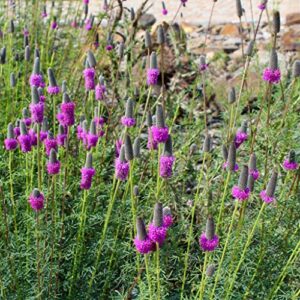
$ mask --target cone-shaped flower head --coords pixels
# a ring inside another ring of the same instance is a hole
[[[52,132],[48,131],[47,137],[44,141],[45,148],[47,156],[51,155],[50,154],[51,149],[53,149],[57,151],[57,141],[54,137]]]
[[[231,87],[228,93],[228,100],[229,104],[231,104],[235,103],[236,99],[236,92],[234,87]]]
[[[263,201],[267,203],[270,203],[274,201],[275,199],[275,192],[277,183],[278,175],[277,169],[274,169],[272,173],[271,177],[268,183],[266,190],[261,191],[260,196]]]
[[[97,64],[96,61],[95,57],[92,51],[89,50],[87,53],[87,59],[90,67],[95,68],[96,64]]]
[[[25,48],[24,53],[24,57],[25,61],[29,62],[30,60],[30,48],[28,44]]]
[[[170,134],[164,146],[164,150],[163,154],[160,158],[159,165],[160,172],[160,176],[163,178],[169,178],[172,176],[172,172],[173,164],[175,160],[175,157],[173,156],[172,145],[172,140]]]
[[[133,152],[134,158],[140,158],[141,154],[140,153],[140,138],[138,137],[136,137],[134,141],[133,148]]]
[[[260,175],[259,171],[257,170],[256,161],[256,157],[255,153],[252,153],[250,157],[249,164],[249,177],[251,177],[255,180],[254,181],[258,179]]]
[[[6,150],[11,151],[16,149],[18,145],[18,143],[16,139],[15,138],[14,131],[14,127],[12,123],[10,123],[8,124],[7,133],[7,137],[4,142]]]
[[[154,244],[152,240],[148,237],[146,230],[145,225],[143,221],[139,216],[136,220],[136,223],[137,235],[134,240],[134,245],[135,243],[136,250],[142,254],[146,254],[150,252],[154,249]]]
[[[232,144],[231,142],[228,153],[227,165],[228,165],[227,167],[229,171],[234,172],[236,169],[236,146],[234,142]]]
[[[130,161],[134,159],[133,148],[130,136],[127,134],[126,133],[124,141],[125,149],[125,157],[127,161]]]
[[[31,208],[37,212],[44,208],[44,196],[39,190],[35,188],[32,193],[29,197],[29,203],[31,207]]]
[[[116,158],[115,165],[115,174],[116,178],[122,181],[126,180],[128,176],[129,170],[129,161],[128,163],[125,157],[125,147],[126,146],[122,145],[120,150],[120,154],[118,158]]]
[[[150,48],[152,47],[152,41],[151,36],[148,30],[146,30],[145,33],[145,47],[149,49]]]
[[[206,57],[203,55],[201,55],[199,61],[199,70],[200,72],[204,72],[206,69],[207,71],[208,65],[206,61]]]
[[[85,168],[84,166],[81,170],[81,179],[80,188],[83,189],[88,190],[91,188],[92,180],[92,179],[95,174],[95,170],[92,165],[93,165],[93,160],[92,153],[87,153]]]
[[[63,80],[62,83],[61,90],[63,94],[66,93],[67,93],[67,84],[66,80]]]
[[[63,102],[60,107],[61,111],[61,113],[57,116],[59,121],[61,125],[66,126],[70,126],[74,125],[75,121],[75,103],[70,100],[69,95],[65,92],[63,95]]]
[[[167,15],[168,13],[168,9],[167,11],[165,3],[166,2],[162,1],[162,13],[163,15]]]
[[[241,0],[236,0],[236,3],[237,15],[240,19],[241,18],[243,14],[243,10],[241,2]]]
[[[254,40],[251,40],[248,45],[245,52],[246,56],[247,56],[251,57],[253,54],[253,53],[255,42]]]
[[[45,84],[44,83],[42,75],[40,73],[40,60],[38,56],[36,56],[34,61],[33,70],[32,74],[31,74],[29,82],[31,86],[40,87],[44,87]],[[37,49],[36,49],[37,51],[39,50]]]
[[[66,138],[67,140],[67,135],[65,129],[65,127],[64,126],[60,124],[58,128],[58,133],[56,138],[57,142],[58,145],[63,147],[65,146]]]
[[[248,139],[247,130],[248,125],[247,121],[245,121],[241,124],[243,125],[237,130],[234,141],[235,143],[236,148],[238,148]]]
[[[47,170],[48,174],[53,175],[58,174],[60,170],[60,163],[58,159],[57,158],[57,154],[54,148],[50,150],[49,160],[47,164]]]
[[[214,275],[215,271],[215,269],[216,269],[214,264],[210,264],[210,266],[209,264],[206,270],[206,276],[211,277]]]
[[[283,162],[283,166],[285,170],[289,171],[290,170],[294,170],[298,169],[299,165],[296,161],[296,154],[294,150],[291,150],[289,153],[288,158]]]
[[[147,69],[147,83],[149,86],[153,86],[157,84],[159,73],[159,71],[157,63],[157,57],[155,52],[152,52],[150,58],[150,67],[151,68]]]
[[[49,124],[48,119],[47,117],[44,117],[42,124],[40,135],[40,140],[43,141],[47,138],[49,128]]]
[[[90,128],[88,133],[86,135],[87,148],[90,149],[93,147],[96,147],[98,142],[98,138],[99,138],[97,134],[97,128],[96,123],[93,119],[90,124]]]
[[[212,142],[210,134],[207,134],[205,137],[205,139],[203,145],[203,151],[204,153],[208,153],[211,152],[212,144]]]
[[[11,73],[10,76],[10,83],[11,87],[15,87],[16,85],[16,78],[14,73]]]
[[[241,170],[241,172],[239,178],[238,186],[234,186],[232,189],[232,196],[236,199],[240,201],[244,201],[248,199],[250,195],[250,191],[248,187],[247,188],[248,177],[249,169],[248,171],[248,166],[244,165]]]
[[[202,233],[199,239],[199,244],[203,251],[212,251],[217,247],[219,243],[219,239],[217,235],[215,233],[215,228],[214,221],[212,216],[209,216],[207,220],[205,232]]]
[[[26,153],[31,151],[31,138],[28,134],[26,126],[24,122],[22,120],[20,123],[20,134],[18,137],[18,141],[20,145],[21,149],[22,152]]]
[[[52,68],[48,68],[48,75],[49,85],[47,90],[49,94],[54,95],[58,94],[60,92],[60,88],[57,83]]]
[[[133,116],[134,107],[134,103],[132,99],[129,98],[126,103],[125,112],[125,117],[124,115],[121,119],[121,122],[124,126],[129,127],[130,127],[134,126],[136,122]]]
[[[22,121],[24,122],[26,126],[30,126],[32,122],[32,119],[31,121],[29,110],[26,108],[25,107],[22,111],[22,117],[23,117]]]
[[[280,31],[280,12],[276,10],[276,11],[273,12],[273,32],[275,35],[279,33]]]
[[[157,43],[160,45],[164,44],[166,40],[165,38],[165,34],[164,29],[162,25],[159,25],[157,29]]]
[[[164,242],[166,237],[167,232],[167,228],[163,226],[163,207],[161,203],[156,203],[154,209],[154,213],[153,222],[149,224],[148,231],[150,239],[154,242],[159,244],[161,247]]]
[[[103,100],[105,96],[106,90],[105,81],[104,83],[104,78],[101,74],[99,77],[99,83],[96,85],[95,90],[95,99],[98,100]]]
[[[278,58],[277,54],[276,49],[273,48],[271,51],[269,67],[264,70],[263,75],[263,80],[264,80],[271,84],[275,84],[279,83],[281,76],[280,69],[279,71],[278,64]]]
[[[152,131],[152,136],[154,141],[158,143],[165,143],[167,140],[169,135],[168,131],[168,127],[165,124],[165,120],[164,115],[163,108],[159,103],[156,107],[156,126],[153,126],[151,127]]]
[[[262,0],[260,4],[259,3],[258,8],[262,11],[266,9],[267,1],[269,0]]]
[[[163,210],[163,226],[167,228],[171,227],[173,224],[173,219],[171,211],[172,210],[168,207],[164,207]]]
[[[41,101],[40,103],[40,97],[38,93],[37,88],[36,86],[32,86],[31,89],[32,101],[30,105],[31,117],[33,121],[37,123],[41,123],[43,122],[44,114],[44,105]]]
[[[46,99],[45,94],[44,96],[43,88],[42,87],[38,87],[37,92],[38,90],[39,98],[40,102],[43,102],[44,103]]]

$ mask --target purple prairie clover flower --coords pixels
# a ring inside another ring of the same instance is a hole
[[[125,116],[124,115],[121,119],[122,126],[123,125],[127,127],[133,127],[136,123],[135,119],[133,118],[129,118]]]
[[[273,170],[272,174],[267,186],[266,190],[261,191],[260,194],[261,199],[267,204],[275,201],[275,193],[277,182],[278,174],[276,169],[274,170]]]
[[[38,89],[39,98],[40,102],[45,103],[46,97],[43,93],[43,89],[44,88],[40,87]]]
[[[50,95],[54,95],[59,94],[60,90],[60,87],[58,86],[48,86],[47,91]]]
[[[238,149],[241,145],[243,143],[248,139],[247,131],[247,127],[248,125],[246,121],[244,121],[241,127],[241,128],[238,129],[235,136],[234,141],[236,148]]]
[[[71,27],[76,28],[78,27],[77,21],[75,20],[74,19],[71,23]]]
[[[273,84],[275,84],[279,83],[281,77],[281,73],[279,69],[273,70],[269,68],[266,68],[263,73],[263,80]]]
[[[173,224],[173,217],[171,213],[171,211],[169,207],[164,207],[163,210],[163,226],[167,228],[171,227]]]
[[[20,145],[21,151],[25,153],[30,152],[31,150],[31,137],[28,135],[25,123],[21,121],[20,124],[20,134],[17,139]]]
[[[283,166],[285,170],[290,171],[298,169],[299,165],[296,161],[296,154],[294,150],[291,150],[289,153],[288,158],[283,162]]]
[[[58,159],[57,158],[56,151],[53,149],[51,149],[48,163],[47,164],[47,170],[48,174],[53,175],[58,174],[60,171],[60,163]]]
[[[116,157],[119,157],[122,145],[123,145],[123,143],[122,139],[118,139],[120,140],[116,140],[115,145],[115,153]]]
[[[41,14],[42,18],[46,18],[48,16],[46,10],[46,5],[44,5],[43,8],[43,10]]]
[[[83,0],[83,2],[82,0],[83,4],[89,4],[89,0]]]
[[[29,197],[29,201],[28,201],[32,209],[36,211],[37,212],[44,208],[44,196],[38,189],[34,189],[32,193]]]
[[[203,251],[205,251],[210,252],[215,250],[219,243],[219,239],[217,235],[215,233],[215,229],[214,222],[212,216],[209,216],[207,220],[205,232],[202,233],[199,239],[199,244]]]
[[[116,158],[115,163],[115,175],[117,179],[121,181],[125,181],[127,179],[129,171],[129,162],[126,161],[125,156],[125,147],[126,146],[122,145],[120,150],[120,154],[118,158]]]
[[[152,126],[151,129],[152,133],[153,141],[157,143],[163,143],[167,141],[169,135],[168,131],[168,127],[160,128],[159,128],[156,126]]]
[[[167,15],[168,13],[167,8],[166,10],[165,2],[162,2],[162,13],[163,15]]]
[[[114,47],[112,44],[107,44],[105,48],[106,50],[110,52],[111,51],[115,48]]]
[[[87,155],[85,167],[84,166],[81,170],[81,179],[80,188],[83,189],[87,190],[91,188],[92,180],[92,179],[95,174],[95,170],[92,166],[93,162],[92,154],[90,153],[87,154]]]
[[[175,158],[172,154],[172,140],[170,134],[164,146],[164,152],[162,156],[160,157],[159,166],[160,176],[163,178],[170,178],[172,175],[172,169]]]
[[[88,133],[86,135],[87,144],[87,148],[90,149],[93,147],[97,147],[96,146],[98,142],[98,137],[96,128],[96,124],[95,121],[92,121],[90,125],[90,129]]]
[[[22,111],[22,115],[23,117],[22,121],[24,122],[27,127],[29,127],[31,125],[32,121],[30,117],[29,110],[26,108],[25,107]]]
[[[157,150],[158,144],[158,142],[153,139],[152,130],[151,128],[148,128],[148,137],[147,148],[150,150]]]
[[[105,118],[101,116],[99,117],[95,116],[93,120],[95,121],[96,125],[100,126],[101,128],[105,123]]]
[[[49,157],[51,149],[55,149],[53,150],[57,151],[57,140],[56,140],[51,132],[48,132],[47,138],[44,141],[45,149],[47,157],[48,155]]]
[[[90,67],[87,67],[83,72],[85,83],[85,89],[89,91],[90,90],[94,90],[95,88],[95,69]]]
[[[134,244],[136,248],[136,250],[142,254],[146,254],[150,252],[154,249],[154,245],[153,241],[149,238],[146,232],[146,229],[143,221],[141,218],[137,218],[136,222],[137,234],[135,238],[134,239]]]
[[[95,99],[99,101],[102,100],[104,100],[105,95],[106,91],[106,86],[104,84],[98,83],[95,88]]]
[[[49,85],[47,89],[47,92],[51,95],[55,95],[59,93],[60,92],[60,88],[57,83],[52,68],[48,68],[48,75]]]
[[[32,122],[32,121],[30,117],[26,118],[23,118],[22,120],[25,124],[28,128],[31,124]]]
[[[152,86],[157,84],[159,73],[159,69],[149,68],[147,71],[147,85]]]
[[[42,141],[42,142],[46,140],[48,135],[48,131],[42,131],[41,129],[40,136],[40,141]]]
[[[58,129],[58,133],[56,137],[57,143],[60,146],[64,147],[65,145],[65,144],[67,137],[67,132],[68,128],[66,128],[62,125],[60,124]]]
[[[260,172],[256,169],[249,169],[249,176],[252,176],[255,181],[259,179],[260,176]]]
[[[201,55],[200,58],[199,67],[199,71],[202,72],[206,71],[208,67],[208,64],[206,63],[206,59],[204,55]]]
[[[29,81],[30,85],[32,86],[41,87],[43,84],[43,78],[41,74],[33,74],[35,73],[31,74]]]
[[[125,114],[126,115],[122,117],[121,120],[122,125],[126,127],[133,127],[136,123],[136,122],[133,116],[134,112],[134,104],[132,100],[132,99],[129,98],[126,103]]]
[[[24,28],[23,33],[24,36],[27,37],[29,36],[29,30],[26,28]]]
[[[248,199],[250,195],[250,190],[247,186],[249,170],[247,165],[244,165],[242,168],[241,173],[239,179],[238,186],[234,186],[232,189],[232,196],[236,199],[240,201],[243,201]]]
[[[227,161],[223,163],[223,168],[224,170],[227,169],[228,165],[228,162]],[[232,171],[237,172],[239,169],[239,167],[237,163],[236,163],[234,167],[234,170]]]
[[[20,127],[19,123],[20,122],[16,123],[16,125],[13,130],[14,132],[15,137],[18,137],[20,134]]]
[[[44,104],[40,102],[38,103],[31,103],[30,105],[31,117],[34,122],[38,123],[42,123],[44,116]]]
[[[35,130],[36,129],[30,128],[28,132],[31,139],[31,144],[32,146],[36,146],[37,144],[37,134]]]
[[[75,121],[75,104],[74,102],[70,102],[70,100],[67,94],[68,93],[64,93],[63,102],[60,107],[61,111],[61,118],[60,123],[65,126],[70,126],[74,125]]]
[[[13,123],[9,123],[8,125],[7,134],[7,138],[4,140],[5,148],[8,151],[15,150],[17,148],[18,144],[18,143],[15,137],[14,136],[14,128],[12,124]]]
[[[54,17],[52,22],[51,23],[51,29],[53,30],[57,29],[58,26],[56,17]]]
[[[268,0],[263,0],[258,6],[258,8],[262,11],[266,9],[267,1]]]
[[[149,224],[148,229],[148,234],[150,239],[154,242],[159,244],[159,246],[162,246],[166,238],[167,232],[167,228],[163,226],[163,208],[161,203],[156,203],[154,209],[154,211],[153,222]]]

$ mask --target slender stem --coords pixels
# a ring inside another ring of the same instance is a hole
[[[203,266],[202,272],[201,281],[198,293],[200,293],[199,298],[201,300],[203,299],[204,295],[205,279],[206,278],[205,275],[207,266],[208,258],[208,253],[206,250],[205,254]]]
[[[36,268],[37,266],[37,279],[38,283],[37,298],[40,299],[41,299],[41,286],[40,269],[40,259],[39,254],[40,250],[39,237],[39,214],[40,213],[36,212],[36,249],[37,263]]]
[[[150,300],[154,299],[153,298],[152,289],[151,278],[149,270],[148,259],[148,255],[145,255],[144,257],[145,263],[146,275],[148,283],[148,287],[150,296]]]
[[[13,209],[14,223],[14,230],[16,237],[18,234],[17,221],[16,208],[16,204],[14,200],[14,192],[13,183],[12,168],[13,152],[11,151],[9,151],[9,170],[10,192],[10,196]]]
[[[159,300],[161,299],[160,296],[160,263],[159,254],[160,250],[159,245],[160,244],[156,243],[156,267],[157,283],[157,298],[155,298]]]

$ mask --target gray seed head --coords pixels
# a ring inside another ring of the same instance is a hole
[[[244,121],[243,122],[240,129],[242,131],[240,132],[247,133],[248,126],[248,122],[246,120]]]
[[[234,87],[231,87],[228,93],[228,100],[229,104],[233,104],[236,100],[236,92]]]
[[[214,275],[215,271],[215,269],[216,269],[214,264],[211,264],[207,267],[206,274],[208,277],[212,277]]]
[[[27,135],[27,129],[25,123],[22,121],[20,121],[20,129],[21,135]]]
[[[84,3],[84,11],[85,19],[87,17],[88,13],[88,8],[89,10],[88,4]]]
[[[22,113],[23,118],[25,119],[30,117],[29,110],[27,108],[23,108]]]
[[[35,48],[34,53],[34,59],[35,59],[40,57],[40,53],[38,48]]]
[[[47,138],[52,140],[53,138],[54,140],[54,134],[50,131],[48,131]]]
[[[93,167],[93,160],[92,153],[87,153],[86,162],[85,167],[90,169],[91,168]]]
[[[49,128],[48,118],[46,117],[44,117],[42,124],[42,128],[40,129],[44,132],[47,132]]]
[[[139,188],[136,184],[133,188],[133,195],[136,197],[140,196],[139,195]]]
[[[24,36],[23,44],[24,46],[25,47],[29,45],[29,37],[28,36]]]
[[[10,123],[8,124],[7,133],[7,138],[9,139],[13,139],[14,137],[14,128],[12,123]]]
[[[89,132],[94,135],[96,135],[97,134],[96,125],[95,121],[93,119],[90,124],[90,128]]]
[[[130,12],[130,20],[133,21],[134,21],[135,17],[135,13],[134,8],[131,7]]]
[[[40,196],[41,195],[40,191],[36,188],[34,188],[32,195],[33,193],[33,197],[37,197],[36,198]]]
[[[89,50],[87,53],[87,59],[90,66],[94,68],[96,65],[97,64],[96,61],[95,57],[92,51]]]
[[[166,2],[162,1],[162,8],[165,9],[166,9],[165,3]]]
[[[252,153],[250,157],[249,164],[249,169],[252,170],[256,170],[256,167],[257,161],[255,153]]]
[[[32,104],[38,104],[40,100],[40,97],[38,93],[37,87],[33,86],[31,88],[31,92]]]
[[[130,136],[127,134],[126,134],[124,142],[125,148],[125,157],[127,161],[129,161],[133,160],[134,157],[132,144]]]
[[[205,137],[204,143],[203,146],[203,152],[205,153],[209,153],[211,150],[211,146],[212,142],[210,134],[207,134]]]
[[[150,58],[150,68],[153,69],[157,69],[157,59],[156,52],[152,52]]]
[[[151,48],[152,44],[152,41],[151,36],[149,32],[150,31],[145,31],[145,47],[147,48]]]
[[[6,60],[6,47],[2,47],[4,48],[1,48],[0,53],[0,60],[1,64],[5,64]]]
[[[148,127],[151,127],[153,124],[152,120],[152,116],[151,111],[148,111],[147,113],[147,117],[146,122]]]
[[[164,155],[167,156],[172,156],[173,154],[172,140],[171,135],[169,135],[167,140],[164,145]]]
[[[156,126],[159,128],[164,128],[165,126],[165,121],[163,109],[162,105],[158,104],[156,107]]]
[[[43,95],[44,95],[43,88],[40,87],[36,90],[38,90],[38,93],[40,97]]]
[[[121,162],[126,162],[125,153],[125,147],[126,146],[122,145],[120,151],[120,156],[119,157]]]
[[[52,68],[48,68],[48,77],[50,85],[50,86],[55,87],[53,86],[57,86],[57,84]]]
[[[157,42],[160,46],[161,45],[165,43],[165,35],[164,28],[160,25],[157,30]]]
[[[206,63],[206,57],[203,55],[201,55],[199,61],[200,61],[200,65],[205,65]]]
[[[300,60],[296,60],[293,65],[293,70],[292,74],[294,78],[300,77]]]
[[[161,203],[156,203],[154,209],[154,213],[153,222],[155,227],[161,227],[163,224],[163,207]]]
[[[236,3],[237,15],[240,19],[241,18],[243,14],[243,9],[241,4],[241,0],[236,0]]]
[[[228,168],[230,171],[234,171],[235,166],[236,162],[236,147],[234,142],[232,142],[229,148],[228,155],[228,161],[227,159],[228,164]]]
[[[277,183],[278,175],[278,173],[276,169],[274,169],[268,184],[267,186],[266,193],[269,197],[274,197],[275,192]]]
[[[271,51],[270,57],[270,61],[269,65],[270,69],[274,70],[278,69],[278,56],[276,50],[273,48]]]
[[[138,137],[136,138],[135,138],[133,146],[133,152],[134,158],[140,158],[140,138]]]
[[[61,90],[62,88],[62,92],[63,94],[67,92],[67,84],[66,80],[63,80]]]
[[[66,103],[71,102],[69,95],[65,92],[63,94],[63,103]]]
[[[251,40],[248,45],[246,49],[246,50],[245,54],[250,57],[254,54],[253,53],[255,42],[254,40]]]
[[[296,154],[294,150],[290,150],[288,158],[289,162],[296,162]]]
[[[33,74],[40,74],[40,61],[39,57],[36,57],[34,61],[33,72]]]
[[[212,216],[208,216],[206,224],[206,229],[205,233],[206,237],[208,240],[212,240],[215,234],[215,228],[214,221]]]
[[[84,120],[82,123],[82,128],[85,133],[89,132],[88,131],[88,124],[87,120]]]
[[[102,85],[106,84],[105,83],[104,77],[105,76],[101,75],[99,77],[99,83]]]
[[[249,169],[248,171],[248,166],[246,165],[245,164],[242,168],[239,178],[239,180],[238,185],[241,190],[245,190],[247,186],[248,177]]]
[[[61,134],[65,134],[65,131],[64,126],[60,124],[58,128],[58,134],[63,135]]]
[[[189,152],[191,156],[192,155],[196,154],[196,153],[198,149],[197,145],[194,143],[190,146]]]
[[[228,150],[225,144],[223,145],[222,146],[222,152],[224,160],[227,161],[228,157]]]
[[[134,110],[134,102],[133,100],[129,98],[126,103],[125,112],[125,116],[128,118],[133,118]]]
[[[80,123],[82,124],[83,121],[86,120],[85,115],[80,115]]]
[[[273,32],[275,35],[279,33],[280,31],[280,12],[278,11],[274,11],[273,14]]]
[[[172,215],[170,207],[166,206],[168,207],[164,207],[163,210],[163,216],[171,216]]]
[[[25,61],[28,61],[26,62],[30,61],[30,47],[27,45],[25,48],[25,54],[24,55]]]
[[[10,33],[14,33],[15,31],[14,21],[11,19],[9,24],[10,26],[9,27],[9,31]]]
[[[50,163],[52,164],[57,162],[57,154],[55,150],[55,149],[52,148],[50,151],[49,160]]]
[[[251,193],[254,189],[254,187],[255,181],[253,177],[254,176],[248,176],[247,187],[250,191]]]
[[[16,85],[16,78],[14,73],[11,73],[10,76],[10,83],[11,87],[15,87]]]
[[[136,221],[137,236],[138,240],[144,241],[147,237],[146,228],[144,223],[142,219],[143,218],[138,217]]]

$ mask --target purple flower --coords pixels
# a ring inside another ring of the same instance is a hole
[[[168,127],[164,127],[160,128],[155,126],[152,126],[151,128],[153,140],[154,141],[158,143],[165,143],[167,140],[169,136],[168,129]]]
[[[126,180],[128,176],[129,170],[129,162],[123,161],[118,157],[115,161],[115,174],[116,178],[122,181]]]
[[[154,249],[155,245],[154,245],[152,240],[148,237],[147,236],[145,240],[139,240],[137,236],[134,240],[134,244],[136,248],[136,250],[142,254],[146,254],[150,252]]]
[[[228,162],[227,161],[223,163],[223,169],[227,169],[228,166]],[[237,172],[239,169],[239,167],[237,163],[236,163],[234,168],[234,172]]]
[[[236,148],[239,148],[242,143],[247,140],[248,136],[246,132],[241,132],[243,131],[238,130],[235,136],[234,143],[235,141]]]
[[[161,156],[160,159],[159,164],[160,172],[160,176],[164,178],[168,178],[172,176],[172,167],[175,160],[175,157],[173,156]]]
[[[261,11],[265,10],[266,8],[267,0],[263,0],[265,1],[261,1],[263,2],[259,4],[258,7]]]
[[[46,131],[41,131],[40,134],[40,141],[42,141],[42,142],[47,138],[48,134],[48,132]]]
[[[285,170],[289,171],[290,170],[294,170],[298,169],[299,165],[298,163],[294,161],[290,161],[289,159],[286,159],[283,164],[283,168],[284,166]]]
[[[88,32],[89,31],[92,29],[92,24],[91,20],[87,20],[85,24],[85,28]]]
[[[56,21],[52,21],[51,26],[52,31],[53,30],[57,29],[58,25]]]
[[[172,215],[164,215],[163,218],[163,226],[167,228],[171,227],[173,223],[173,219]]]
[[[147,71],[147,85],[152,86],[157,84],[157,82],[159,74],[159,69],[151,68],[150,67]]]
[[[86,90],[94,90],[95,88],[95,69],[93,68],[86,68],[83,72],[84,77],[85,81],[85,86]]]
[[[98,140],[98,135],[90,133],[87,133],[86,136],[87,148],[90,149],[93,147],[96,147]]]
[[[147,148],[150,150],[155,150],[157,149],[158,143],[157,141],[154,141],[151,128],[148,128],[148,137]]]
[[[73,102],[65,102],[67,103],[62,103],[60,107],[62,116],[61,117],[60,124],[62,124],[64,126],[70,126],[74,125],[75,121],[75,112],[74,114],[75,108],[75,103]]]
[[[18,141],[20,145],[21,149],[22,152],[26,153],[31,151],[31,137],[27,134],[22,135],[22,134],[18,136]]]
[[[114,46],[110,44],[106,45],[106,50],[108,51],[112,51],[114,48]]]
[[[116,141],[115,144],[115,154],[117,158],[119,157],[121,148],[123,143],[122,139],[120,139]]]
[[[268,196],[266,192],[266,190],[264,190],[260,192],[260,196],[262,200],[266,203],[270,203],[274,201],[275,199],[275,197]]]
[[[95,170],[96,169],[92,168],[83,167],[81,170],[81,182],[80,187],[81,189],[85,189],[87,190],[91,188],[92,180],[92,179],[95,174]]]
[[[121,119],[122,126],[123,125],[127,127],[133,127],[136,123],[135,119],[134,118],[130,118],[125,116],[124,115]]]
[[[209,252],[215,250],[219,243],[219,239],[216,233],[210,241],[206,236],[205,232],[203,232],[200,237],[199,240],[200,247],[201,247],[203,251],[207,251]]]
[[[59,94],[60,90],[60,87],[58,86],[48,86],[47,91],[50,95],[55,95]]]
[[[30,126],[32,122],[31,118],[23,118],[22,120],[25,124],[28,128]]]
[[[29,197],[29,203],[32,209],[36,211],[43,209],[44,205],[44,195],[37,190],[35,189],[31,195]]]
[[[40,99],[39,97],[40,102],[44,103],[46,99],[46,96],[44,95],[40,95]]]
[[[28,37],[29,35],[29,30],[26,28],[24,28],[23,33],[24,36]]]
[[[167,15],[168,13],[168,11],[165,7],[163,10],[162,8],[162,13],[163,15]]]
[[[41,123],[43,122],[44,114],[44,104],[40,102],[36,104],[32,103],[30,105],[31,116],[33,121],[37,123]]]
[[[35,129],[29,129],[29,132],[28,132],[31,139],[31,144],[32,146],[36,146],[37,144],[37,135],[35,131],[33,130]]]
[[[260,176],[260,174],[258,170],[256,169],[251,170],[250,168],[249,173],[249,175],[253,177],[254,180],[257,180]]]
[[[244,190],[242,189],[238,186],[234,186],[232,189],[232,196],[238,200],[241,201],[247,200],[249,198],[250,192],[249,188],[245,188]]]
[[[17,126],[15,128],[14,126],[13,132],[14,130],[14,134],[17,138],[20,134],[20,128],[21,127]]]
[[[5,147],[7,151],[15,150],[17,148],[18,144],[17,140],[14,138],[6,138],[4,141]]]
[[[58,160],[55,162],[51,162],[53,163],[49,162],[47,164],[47,170],[48,174],[53,175],[58,174],[60,170],[60,162]]]
[[[167,232],[167,228],[163,226],[156,226],[152,223],[150,223],[148,227],[148,233],[149,237],[153,242],[158,243],[161,247],[164,242],[166,238]]]
[[[106,90],[106,86],[103,84],[97,84],[95,88],[95,99],[98,100],[103,100],[105,96]]]
[[[43,87],[44,85],[43,78],[41,74],[36,74],[32,73],[30,77],[29,82],[31,86],[39,87]]]
[[[59,146],[63,146],[65,145],[66,137],[67,139],[67,134],[63,133],[64,134],[58,134],[56,137],[57,143]]]
[[[199,67],[199,71],[202,72],[206,71],[208,67],[208,64],[206,63],[202,63],[204,64],[200,64]]]
[[[281,77],[281,73],[279,69],[272,70],[271,68],[266,68],[263,73],[263,80],[268,82],[272,84],[276,84],[279,83]]]
[[[42,18],[46,18],[48,16],[46,12],[42,12],[41,14]]]
[[[45,148],[47,156],[49,156],[51,149],[55,149],[53,150],[57,151],[57,141],[54,137],[50,136],[50,135],[49,133],[47,137],[44,141]]]
[[[97,125],[101,127],[102,126],[105,124],[105,118],[100,116],[101,117],[94,117],[94,119],[93,119]]]

